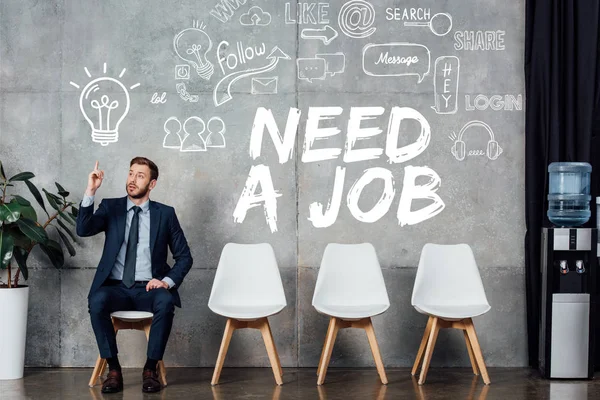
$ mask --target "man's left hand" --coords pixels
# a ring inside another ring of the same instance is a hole
[[[149,281],[146,287],[146,291],[149,291],[153,289],[162,288],[168,289],[170,287],[169,286],[166,282],[156,279],[151,279],[153,280]]]

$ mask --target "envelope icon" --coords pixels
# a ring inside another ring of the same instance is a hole
[[[278,84],[278,76],[272,77],[252,78],[251,83],[251,94],[277,94]]]

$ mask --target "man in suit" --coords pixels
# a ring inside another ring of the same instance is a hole
[[[110,316],[111,312],[128,310],[147,311],[154,314],[148,342],[147,359],[143,372],[142,391],[155,392],[162,390],[156,369],[158,361],[162,359],[171,329],[174,315],[174,306],[182,307],[177,289],[192,266],[193,260],[185,237],[173,208],[149,199],[150,192],[157,184],[158,168],[154,162],[143,157],[137,157],[131,160],[129,173],[126,183],[127,197],[103,199],[94,213],[94,197],[104,178],[104,171],[98,169],[98,161],[88,178],[88,184],[77,218],[77,235],[82,236],[92,236],[100,232],[105,232],[104,249],[88,297],[88,307],[101,358],[107,359],[109,370],[108,375],[102,386],[102,393],[120,392],[123,388],[123,379],[118,359],[116,339]],[[167,263],[167,247],[171,250],[175,263],[171,269]]]

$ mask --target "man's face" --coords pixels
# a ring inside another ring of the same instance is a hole
[[[130,169],[126,185],[126,191],[130,197],[136,199],[143,198],[149,191],[153,189],[156,183],[156,179],[151,181],[151,172],[149,167],[145,165],[133,164]]]

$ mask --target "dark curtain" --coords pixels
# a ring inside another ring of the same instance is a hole
[[[541,228],[550,224],[546,217],[547,199],[548,164],[557,161],[583,161],[592,163],[592,195],[599,195],[600,174],[599,147],[600,136],[599,81],[599,25],[600,11],[599,0],[526,0],[525,72],[526,92],[526,160],[525,164],[526,206],[526,227],[525,246],[529,364],[536,368],[538,364],[538,335],[540,312],[540,280]],[[595,227],[595,200],[592,200],[592,217],[586,226]]]

